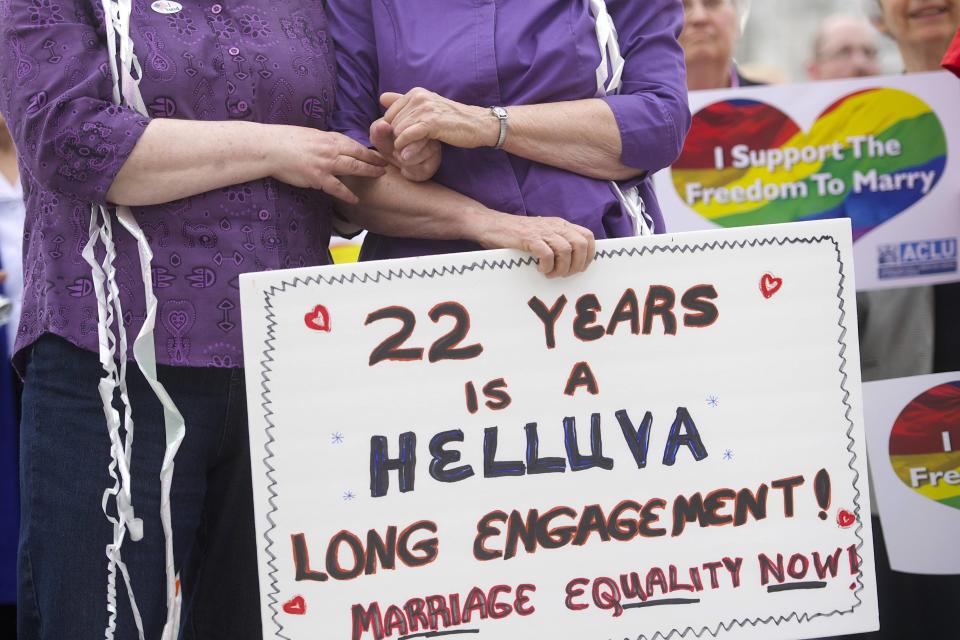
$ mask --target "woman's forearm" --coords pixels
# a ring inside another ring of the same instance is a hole
[[[168,119],[155,119],[149,123],[108,190],[106,199],[111,203],[130,206],[144,206],[164,203],[228,186],[271,177],[296,187],[318,189],[343,200],[356,201],[356,197],[338,178],[346,175],[376,177],[382,176],[386,162],[374,152],[341,134],[306,127],[234,121],[203,122]]]
[[[379,179],[348,178],[343,181],[361,199],[358,205],[336,203],[336,210],[353,223],[372,232],[387,236],[439,240],[450,240],[461,239],[482,243],[482,230],[484,219],[497,213],[470,198],[433,182],[414,183],[403,178],[397,169],[390,167],[384,177]]]
[[[590,231],[559,218],[521,216],[495,211],[470,198],[441,185],[431,182],[412,182],[404,178],[396,168],[389,167],[385,176],[376,179],[358,178],[344,178],[344,182],[359,198],[359,204],[336,203],[337,211],[353,223],[375,233],[388,236],[437,240],[469,240],[489,249],[510,248],[532,253],[539,261],[539,271],[552,276],[563,276],[582,271],[592,260],[594,253],[594,238]]]
[[[107,193],[107,198],[110,203],[131,206],[143,206],[164,203],[231,185],[243,183],[270,175],[269,160],[269,125],[240,121],[206,122],[159,118],[151,121],[117,175]]]
[[[511,154],[593,178],[607,180],[626,180],[642,174],[644,170],[623,164],[621,132],[613,112],[605,101],[597,98],[572,101],[507,107],[508,123],[504,149]],[[418,87],[403,95],[386,92],[380,100],[387,109],[383,119],[392,127],[396,147],[403,161],[406,147],[414,148],[425,140],[437,140],[459,148],[493,147],[497,144],[501,124],[488,108],[458,103]]]
[[[622,150],[621,134],[613,113],[607,103],[599,99],[586,99],[575,101],[508,107],[508,128],[504,150],[511,154],[593,178],[608,180],[627,180],[640,175],[643,171],[623,164],[621,160]],[[499,121],[490,114],[496,133],[499,136]]]

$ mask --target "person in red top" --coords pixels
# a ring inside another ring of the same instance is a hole
[[[959,28],[942,62],[942,66],[960,77],[960,29]]]

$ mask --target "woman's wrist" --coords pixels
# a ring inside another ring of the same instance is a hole
[[[486,249],[501,248],[510,243],[509,237],[516,232],[512,223],[515,216],[478,205],[466,209],[461,217],[459,233],[464,239],[474,242]]]
[[[500,131],[500,120],[493,114],[489,108],[470,106],[469,108],[476,124],[476,133],[478,140],[478,147],[495,147],[499,141]]]
[[[257,129],[249,139],[255,149],[251,150],[263,164],[264,176],[276,179],[281,179],[290,172],[293,159],[290,154],[293,147],[293,137],[299,127],[288,125],[266,124],[256,123]]]
[[[223,137],[225,147],[219,161],[229,166],[228,173],[237,173],[248,179],[257,179],[267,177],[274,177],[277,168],[284,159],[285,146],[280,141],[282,137],[281,128],[290,128],[285,125],[276,125],[244,121],[222,121],[217,123],[222,129],[216,133]]]

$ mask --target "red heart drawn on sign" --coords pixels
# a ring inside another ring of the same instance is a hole
[[[330,324],[329,313],[324,305],[316,305],[313,310],[304,315],[304,320],[306,325],[310,330],[319,331],[330,332],[331,329]]]
[[[854,524],[857,519],[855,515],[847,510],[844,509],[839,511],[837,517],[837,521],[838,525],[842,528],[848,528]]]
[[[769,299],[770,298],[779,291],[783,284],[782,278],[776,277],[769,273],[765,273],[761,279],[760,284],[760,289],[765,298]]]
[[[287,602],[283,604],[283,611],[292,615],[301,615],[305,614],[306,608],[305,600],[299,594]]]

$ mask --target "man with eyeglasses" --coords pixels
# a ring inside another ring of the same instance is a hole
[[[749,13],[750,0],[683,0],[685,12],[685,24],[679,40],[684,50],[687,70],[687,85],[690,90],[715,89],[759,84],[742,76],[739,72],[733,59],[735,50]]]
[[[865,20],[843,14],[838,14],[827,17],[821,23],[815,35],[812,58],[807,65],[807,75],[812,80],[823,80],[869,76],[881,74],[881,70],[878,60],[878,49],[876,32]]]

